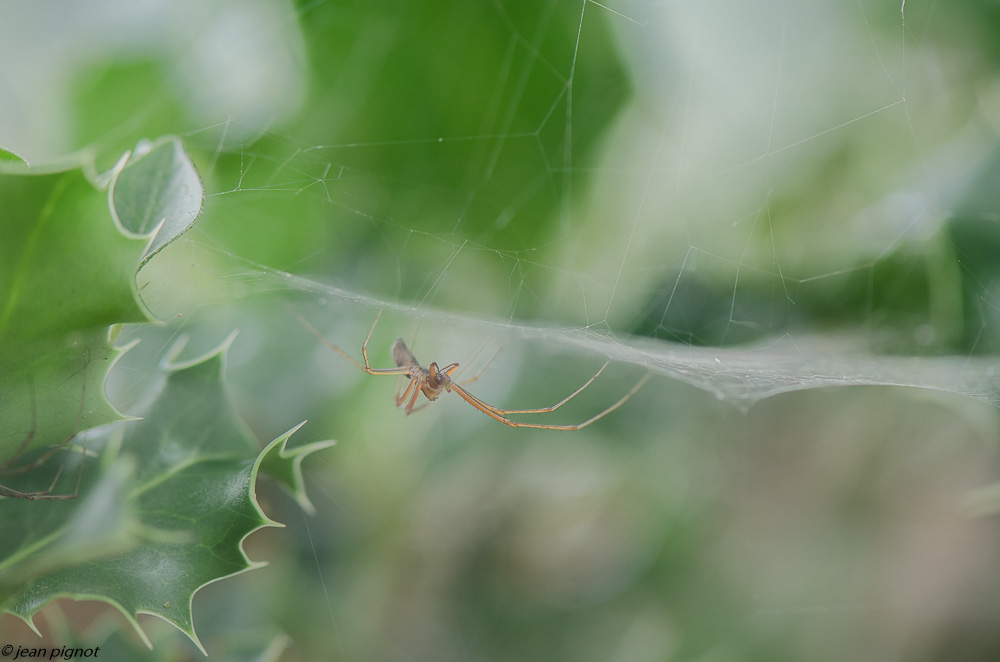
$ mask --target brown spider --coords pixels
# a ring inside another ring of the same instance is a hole
[[[61,442],[54,445],[32,462],[19,466],[14,466],[21,458],[36,435],[36,399],[33,381],[29,381],[29,395],[31,411],[31,427],[13,457],[0,465],[0,476],[24,474],[38,469],[57,453],[67,448],[78,435],[83,413],[84,397],[81,395],[81,403],[77,415],[76,430]],[[0,484],[0,497],[17,498],[29,500],[66,500],[76,498],[81,482],[87,443],[82,445],[80,467],[73,493],[52,493],[65,467],[65,462],[61,465],[48,489],[35,491],[23,491]],[[84,396],[85,394],[85,374],[84,376]]]
[[[367,357],[367,346],[381,315],[380,310],[362,346],[363,364],[323,337],[321,332],[300,315],[295,313],[301,323],[325,345],[369,374],[374,375],[398,375],[407,377],[409,381],[403,392],[395,397],[396,407],[405,405],[405,414],[413,413],[418,396],[422,393],[430,402],[438,399],[442,392],[454,392],[475,408],[498,421],[512,427],[517,427],[560,430],[579,430],[597,421],[620,407],[634,395],[650,378],[650,373],[646,374],[623,396],[615,403],[582,423],[571,425],[559,425],[521,422],[512,420],[507,415],[514,414],[533,414],[553,412],[588,387],[609,366],[607,361],[591,378],[575,391],[554,406],[531,409],[502,409],[492,406],[468,392],[463,386],[478,379],[489,363],[478,374],[463,382],[455,382],[451,377],[459,367],[459,363],[451,363],[442,368],[434,361],[427,367],[422,366],[407,347],[402,339],[398,339],[392,344],[391,353],[397,368],[372,368]]]

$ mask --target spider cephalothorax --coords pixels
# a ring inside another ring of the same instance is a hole
[[[407,401],[405,413],[409,414],[413,411],[418,394],[422,393],[430,401],[436,400],[443,391],[452,391],[451,375],[459,368],[459,363],[453,363],[443,368],[439,367],[437,363],[433,362],[426,368],[419,363],[400,337],[392,345],[391,351],[392,356],[398,368],[405,368],[409,371],[405,374],[410,381],[403,393],[397,396],[397,406],[401,406],[403,402]]]

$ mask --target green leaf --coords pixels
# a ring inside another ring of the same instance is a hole
[[[86,174],[93,166],[88,160],[71,169],[54,171],[5,166],[0,172],[0,237],[0,398],[0,470],[29,466],[21,458],[35,449],[65,443],[80,431],[123,419],[103,394],[106,374],[122,349],[112,347],[109,329],[114,324],[149,321],[152,317],[137,295],[135,277],[140,264],[190,226],[200,209],[201,191],[199,179],[176,139],[167,138],[144,150],[130,162],[126,153],[112,170],[95,181]],[[154,214],[159,232],[147,225]],[[117,220],[125,219],[133,230],[122,226]]]
[[[177,137],[167,137],[152,143],[144,142],[136,149],[137,155],[117,180],[113,192],[113,204],[121,226],[132,232],[153,237],[142,259],[142,264],[183,233],[194,223],[202,210],[203,187],[196,171]]]
[[[124,428],[91,429],[126,418],[108,402],[103,388],[107,372],[124,349],[113,346],[115,324],[149,321],[150,315],[136,292],[135,277],[139,267],[190,227],[201,210],[202,184],[177,138],[163,138],[123,156],[108,173],[94,178],[92,161],[59,171],[0,165],[0,233],[0,461],[0,476],[8,493],[39,491],[79,498],[39,502],[0,498],[4,535],[0,539],[0,606],[30,623],[36,611],[59,596],[102,600],[118,608],[137,627],[138,613],[154,613],[171,622],[198,644],[191,616],[191,599],[201,585],[256,566],[242,551],[242,539],[260,527],[277,525],[261,512],[254,493],[258,473],[264,464],[307,510],[311,508],[302,483],[301,460],[329,442],[286,451],[291,430],[260,451],[229,404],[223,383],[223,357],[232,337],[215,352],[184,364],[167,363],[140,413],[145,419]]]
[[[134,467],[129,457],[109,464],[101,472],[95,467],[82,473],[77,472],[81,455],[73,454],[74,461],[62,467],[54,461],[42,466],[41,473],[57,472],[62,468],[65,475],[81,478],[79,499],[47,502],[43,505],[25,500],[6,499],[2,501],[4,536],[0,538],[0,605],[5,605],[12,597],[37,578],[69,566],[85,564],[91,560],[122,551],[134,545],[140,532],[132,505],[126,498],[129,478]],[[30,478],[38,478],[37,471]],[[48,481],[54,476],[46,475]]]
[[[0,245],[0,411],[0,420],[6,421],[0,442],[0,461],[12,460],[23,450],[62,442],[75,432],[121,419],[102,393],[104,376],[116,353],[108,344],[108,327],[116,322],[145,321],[148,316],[135,295],[134,274],[147,239],[125,235],[112,221],[106,193],[97,188],[78,170],[41,174],[28,171],[0,175],[0,203],[6,211],[1,220],[3,241]]]
[[[274,447],[272,451],[263,453],[260,460],[260,470],[277,480],[295,499],[307,513],[312,514],[316,512],[304,488],[304,479],[301,466],[303,460],[314,452],[332,446],[335,442],[331,440],[317,442],[296,447],[292,449],[287,449],[287,439],[305,423],[303,422],[271,443],[269,448]]]
[[[13,163],[27,165],[27,161],[19,155],[11,151],[0,148],[0,163]]]
[[[130,525],[120,518],[120,527],[131,528],[133,535],[104,535],[104,539],[125,539],[112,554],[75,559],[62,555],[67,563],[31,578],[5,608],[29,622],[33,614],[56,597],[100,599],[118,608],[144,637],[135,617],[140,613],[155,614],[175,625],[200,646],[191,615],[192,598],[199,588],[211,582],[262,565],[247,558],[241,545],[246,536],[265,526],[283,526],[267,518],[258,505],[255,490],[259,470],[273,472],[306,507],[300,464],[305,455],[333,444],[325,441],[289,451],[284,446],[296,427],[279,436],[258,453],[243,424],[231,406],[224,384],[224,356],[235,334],[212,353],[190,362],[166,365],[164,378],[154,386],[141,420],[125,426],[121,449],[135,470],[123,502],[123,512],[134,512],[135,522]],[[99,514],[66,508],[62,533],[51,541],[43,540],[8,551],[8,556],[24,566],[28,555],[37,555],[67,536],[75,519]],[[24,513],[37,504],[18,500],[9,511]],[[0,564],[0,581],[5,576]]]

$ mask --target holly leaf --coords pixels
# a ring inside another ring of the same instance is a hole
[[[302,484],[301,459],[330,442],[287,450],[289,431],[260,451],[229,403],[223,381],[224,356],[232,337],[213,353],[186,363],[167,362],[132,423],[110,429],[105,424],[126,419],[104,396],[106,374],[124,349],[113,346],[116,325],[152,319],[136,292],[135,278],[138,268],[190,227],[201,210],[202,183],[177,139],[167,138],[140,146],[103,175],[94,175],[92,162],[81,162],[71,169],[39,170],[0,155],[0,237],[0,449],[0,479],[7,495],[36,492],[78,497],[40,503],[0,498],[4,535],[0,537],[0,607],[32,624],[33,614],[57,597],[102,600],[123,612],[148,645],[136,619],[139,613],[155,614],[173,624],[199,645],[191,615],[192,596],[205,584],[258,566],[243,553],[242,540],[261,526],[279,526],[262,514],[254,491],[259,470],[271,471],[305,508],[312,509]]]
[[[203,188],[195,168],[179,140],[173,136],[153,142],[143,142],[137,148],[130,164],[117,180],[113,190],[113,206],[121,226],[133,233],[152,237],[141,260],[141,265],[190,228],[201,212],[203,200]]]
[[[138,420],[122,428],[121,454],[109,467],[133,466],[127,489],[118,491],[122,511],[132,514],[132,524],[120,524],[132,534],[108,537],[124,540],[111,554],[92,554],[78,561],[59,554],[66,562],[33,576],[12,594],[5,609],[27,621],[46,604],[57,597],[103,600],[119,609],[148,643],[137,621],[138,613],[153,614],[175,625],[200,647],[192,618],[191,603],[197,591],[206,584],[263,565],[249,560],[242,545],[245,538],[262,527],[283,526],[265,516],[256,499],[256,481],[262,468],[274,473],[307,508],[300,466],[305,455],[333,444],[324,441],[289,451],[285,444],[297,427],[276,438],[260,452],[231,404],[224,382],[225,354],[235,334],[209,355],[184,363],[166,363],[163,379],[153,386]],[[66,507],[67,516],[57,537],[33,542],[31,550],[22,546],[10,555],[26,565],[30,556],[46,553],[72,530],[74,519],[92,514]],[[35,504],[20,500],[12,505],[25,511]],[[103,476],[90,479],[101,483],[112,479]],[[0,581],[5,575],[0,565]]]
[[[105,175],[93,176],[93,160],[81,159],[71,169],[31,169],[9,151],[0,155],[0,259],[0,422],[0,475],[31,466],[31,451],[65,444],[81,431],[125,419],[106,398],[103,385],[110,367],[123,349],[112,346],[111,325],[153,320],[136,291],[135,278],[139,265],[189,227],[200,211],[202,192],[199,178],[176,138],[165,138],[126,155]]]
[[[108,463],[91,459],[91,464],[106,465],[99,471],[96,466],[85,472],[78,472],[83,454],[74,454],[66,464],[51,462],[41,466],[41,473],[59,472],[80,477],[80,498],[46,502],[41,509],[40,504],[26,500],[4,499],[3,504],[3,534],[0,538],[0,605],[6,607],[18,592],[38,578],[72,565],[82,565],[91,560],[127,549],[135,544],[141,534],[132,505],[127,499],[128,482],[133,466],[127,457]],[[46,475],[56,485],[61,474],[54,477]],[[112,454],[105,454],[102,459],[110,459]]]
[[[11,151],[0,148],[0,162],[17,163],[26,166],[27,164],[26,160],[19,155]]]
[[[104,377],[117,352],[109,344],[109,328],[113,323],[146,321],[149,317],[135,293],[135,272],[149,238],[130,235],[114,224],[108,202],[108,192],[95,186],[80,169],[51,173],[22,170],[0,174],[0,203],[5,211],[0,217],[0,370],[0,418],[4,423],[0,436],[0,465],[9,469],[9,463],[34,448],[61,443],[80,430],[123,419],[103,395]],[[122,160],[110,174],[109,185],[125,165]]]

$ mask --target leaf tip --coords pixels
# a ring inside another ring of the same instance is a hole
[[[0,148],[0,164],[7,166],[12,166],[17,169],[30,167],[28,161],[21,155],[11,150]]]
[[[269,443],[258,457],[254,469],[255,473],[260,470],[278,480],[299,504],[302,509],[310,515],[314,515],[316,511],[305,489],[305,483],[302,468],[302,461],[314,452],[336,445],[335,440],[324,440],[298,446],[291,449],[286,448],[288,439],[308,421],[304,420]]]

